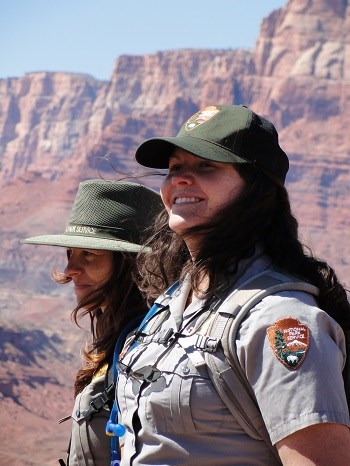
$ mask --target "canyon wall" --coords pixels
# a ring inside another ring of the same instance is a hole
[[[283,9],[273,11],[262,23],[254,50],[176,50],[141,56],[120,56],[116,60],[111,80],[102,82],[84,74],[33,72],[21,77],[0,80],[0,241],[0,324],[2,335],[0,350],[0,384],[1,402],[11,417],[24,418],[26,426],[33,424],[54,433],[53,417],[68,414],[63,403],[54,404],[60,392],[64,401],[70,402],[72,378],[79,363],[79,352],[73,343],[83,335],[69,323],[69,312],[72,306],[71,289],[54,284],[50,278],[51,269],[64,263],[64,250],[18,244],[19,240],[30,235],[62,231],[79,181],[91,177],[117,178],[113,165],[121,172],[130,173],[141,171],[132,158],[135,148],[143,139],[157,135],[174,135],[186,118],[205,105],[225,103],[245,104],[272,120],[279,130],[281,145],[289,155],[291,166],[287,179],[293,207],[300,224],[302,237],[321,256],[333,265],[344,282],[350,285],[350,133],[350,11],[349,0],[290,0]],[[13,441],[29,449],[34,464],[52,464],[40,449],[36,431],[28,429]],[[0,463],[5,465],[17,464],[9,448],[0,447]],[[60,450],[68,433],[66,428],[57,432],[51,449]],[[0,428],[0,444],[7,445],[11,430]],[[35,345],[29,353],[20,343],[24,337]],[[159,181],[153,178],[144,178],[146,183],[157,189]],[[60,363],[69,376],[63,380],[57,371]],[[38,410],[33,400],[41,400],[45,409]],[[57,409],[49,411],[53,404]]]

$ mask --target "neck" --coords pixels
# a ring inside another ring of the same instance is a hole
[[[192,261],[194,262],[197,256],[200,249],[202,243],[201,238],[197,235],[185,235],[183,238],[184,241],[190,254]]]
[[[207,274],[205,274],[201,279],[199,284],[198,289],[195,290],[191,289],[188,295],[186,308],[194,299],[202,299],[204,296],[209,286],[209,278]]]

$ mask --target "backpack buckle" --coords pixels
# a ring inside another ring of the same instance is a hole
[[[174,334],[174,330],[171,328],[164,332],[163,332],[158,341],[158,343],[163,345],[165,346],[169,346],[170,342],[172,342],[172,341]]]
[[[208,336],[202,335],[198,335],[197,338],[197,342],[195,343],[195,347],[205,352],[212,353],[216,352],[219,347],[221,339],[215,338]]]
[[[107,404],[113,399],[115,388],[115,384],[111,383],[100,395],[90,402],[89,408],[81,412],[81,415],[88,421],[90,421],[93,415],[94,414],[98,412]]]

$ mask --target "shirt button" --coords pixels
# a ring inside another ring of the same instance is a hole
[[[80,415],[80,410],[77,410],[76,413],[76,417],[79,417]]]
[[[182,368],[182,372],[185,374],[188,374],[190,372],[190,368],[186,365],[185,364]]]

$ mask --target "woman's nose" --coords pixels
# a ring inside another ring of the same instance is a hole
[[[64,271],[65,275],[72,277],[77,275],[81,273],[81,268],[79,265],[78,261],[74,259],[72,257],[69,259]]]
[[[193,182],[193,174],[191,170],[187,168],[184,167],[172,174],[172,178],[171,179],[172,183],[174,186],[179,185],[191,185]]]

